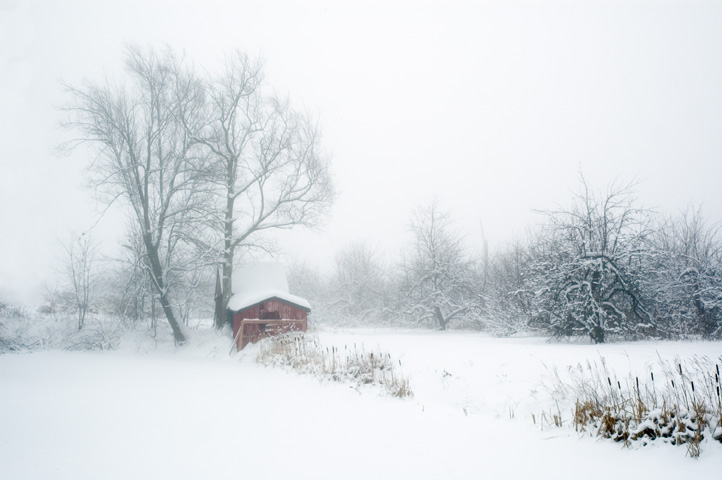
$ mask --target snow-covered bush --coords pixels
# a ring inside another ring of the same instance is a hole
[[[74,315],[45,315],[39,314],[29,314],[0,317],[0,353],[23,352],[29,352],[41,350],[113,350],[117,348],[123,331],[117,321],[111,318],[100,318],[96,317],[89,319],[82,330],[78,330],[77,319]]]
[[[8,351],[13,351],[20,348],[15,339],[15,335],[14,328],[19,319],[24,320],[27,312],[22,308],[0,299],[0,353],[4,353]]]

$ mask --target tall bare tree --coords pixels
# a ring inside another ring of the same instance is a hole
[[[65,108],[70,117],[65,126],[81,133],[81,137],[68,144],[71,149],[81,143],[89,143],[97,154],[92,166],[94,184],[113,199],[122,199],[130,208],[131,216],[142,241],[144,263],[176,341],[181,344],[186,338],[173,307],[170,277],[177,250],[202,217],[199,202],[204,186],[204,158],[193,137],[196,122],[203,107],[203,89],[184,69],[183,62],[167,49],[161,53],[130,46],[125,51],[125,80],[119,83],[85,83],[80,87],[67,86],[73,101]]]
[[[275,96],[264,82],[262,63],[236,50],[226,60],[222,73],[206,82],[209,101],[206,124],[202,133],[195,138],[205,146],[213,162],[219,215],[212,216],[212,226],[220,238],[221,248],[223,312],[232,292],[232,273],[236,255],[239,250],[256,248],[267,249],[261,233],[274,229],[287,229],[297,225],[313,226],[317,224],[333,199],[333,188],[327,161],[320,149],[320,133],[318,127],[309,117],[294,110],[288,101]],[[216,315],[216,327],[222,328],[224,320],[223,315]]]

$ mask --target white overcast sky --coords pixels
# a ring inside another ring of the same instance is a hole
[[[335,250],[351,240],[367,240],[393,258],[406,239],[409,214],[415,206],[435,195],[453,214],[473,245],[478,243],[481,224],[493,248],[521,234],[537,219],[532,210],[568,204],[581,169],[594,188],[603,188],[615,179],[639,181],[638,196],[644,205],[672,213],[700,203],[713,222],[722,219],[722,1],[597,1],[356,2],[62,1],[43,2],[0,0],[0,297],[32,302],[49,276],[58,254],[58,242],[70,229],[85,230],[97,220],[99,208],[85,187],[83,169],[89,159],[80,154],[60,158],[53,150],[63,138],[57,108],[64,100],[60,80],[72,83],[119,74],[124,42],[184,49],[196,65],[211,69],[224,51],[238,47],[265,56],[267,79],[302,107],[319,116],[340,196],[323,232],[294,231],[281,237],[287,253],[326,266]],[[110,238],[123,228],[123,217],[108,215],[97,229]]]

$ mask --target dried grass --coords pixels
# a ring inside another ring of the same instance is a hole
[[[364,348],[357,348],[355,343],[352,348],[346,344],[342,351],[338,348],[321,345],[317,338],[300,332],[290,332],[283,334],[269,337],[260,342],[259,351],[255,361],[266,366],[287,366],[302,373],[308,373],[334,381],[342,382],[346,381],[361,385],[382,385],[390,395],[401,398],[413,396],[408,377],[397,371],[396,365],[388,354],[377,351],[366,352]],[[398,370],[402,369],[399,361]]]
[[[603,358],[598,362],[587,362],[585,366],[579,365],[569,368],[569,380],[563,381],[555,369],[551,371],[553,381],[550,389],[554,395],[572,396],[575,400],[573,411],[573,423],[577,431],[590,433],[629,445],[635,444],[644,445],[654,441],[686,446],[688,454],[693,458],[701,454],[701,444],[705,439],[722,442],[722,402],[720,376],[722,357],[715,362],[706,357],[695,357],[684,362],[678,360],[673,363],[661,359],[641,377],[631,375],[620,378],[610,373]]]

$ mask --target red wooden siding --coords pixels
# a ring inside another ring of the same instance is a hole
[[[234,313],[233,322],[233,335],[239,351],[249,343],[254,343],[267,336],[290,331],[307,331],[307,311],[302,308],[278,299],[269,299],[265,301]]]

